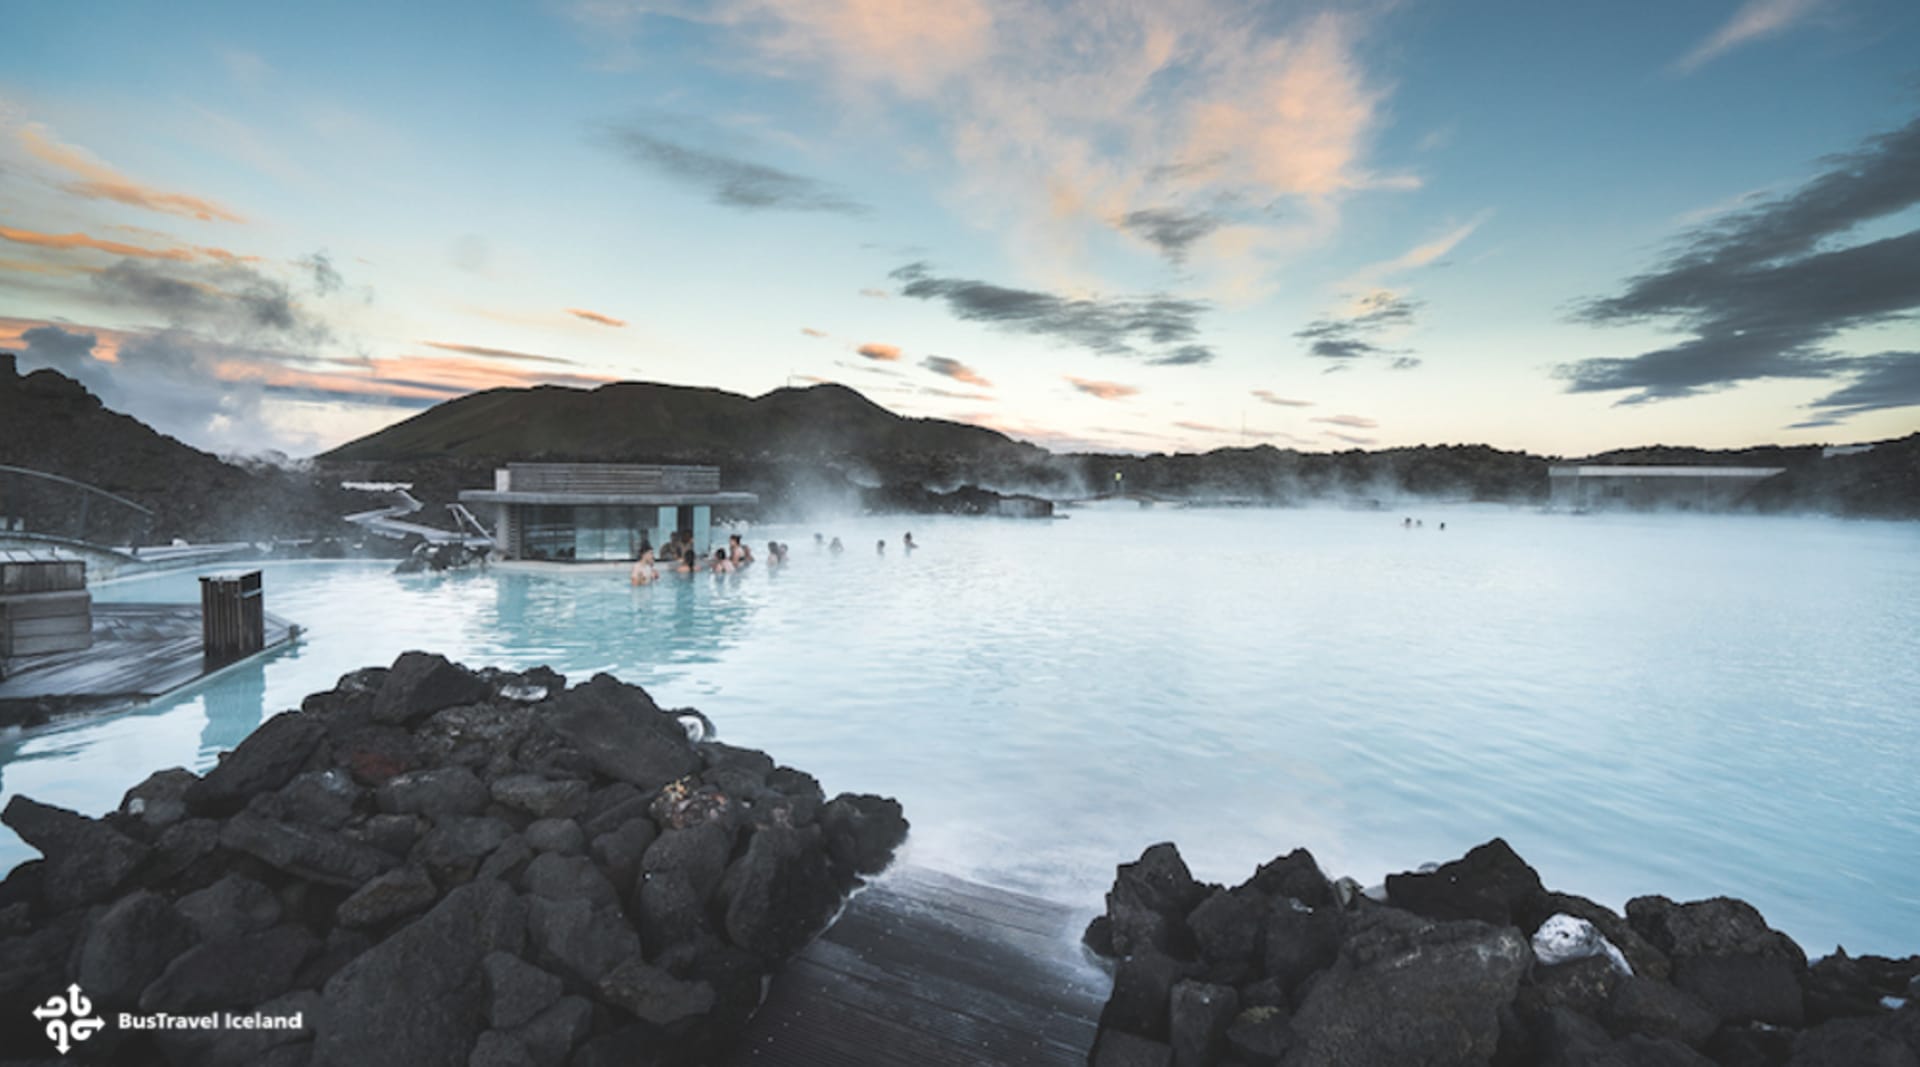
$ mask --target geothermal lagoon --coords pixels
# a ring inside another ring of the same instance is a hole
[[[624,566],[544,565],[431,575],[391,575],[389,563],[265,564],[267,609],[306,628],[301,644],[158,705],[0,738],[0,790],[98,814],[156,768],[205,768],[261,721],[353,670],[419,647],[474,666],[550,666],[577,681],[602,670],[646,687],[663,705],[702,708],[729,742],[767,749],[819,776],[826,789],[897,795],[914,825],[904,861],[1097,909],[1116,865],[1159,840],[1175,840],[1200,878],[1236,884],[1258,863],[1302,845],[1330,872],[1367,882],[1503,835],[1550,885],[1618,908],[1636,894],[1742,897],[1809,950],[1909,954],[1920,931],[1920,714],[1920,524],[1686,515],[1565,515],[1478,505],[1385,510],[1187,510],[1117,505],[1074,510],[1067,522],[866,517],[747,529],[758,555],[770,539],[793,545],[789,566],[630,587]],[[96,585],[99,601],[194,602],[197,571]],[[34,854],[6,832],[0,867]],[[847,544],[843,556],[814,547],[815,530]],[[902,553],[905,530],[923,547]]]

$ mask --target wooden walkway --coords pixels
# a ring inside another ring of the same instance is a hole
[[[63,712],[147,702],[209,675],[203,660],[200,605],[97,603],[93,605],[93,646],[88,649],[14,658],[6,661],[6,678],[0,681],[0,723],[19,720],[15,713],[35,708]],[[274,650],[294,640],[295,627],[271,613],[265,615],[265,652]]]
[[[780,970],[760,1011],[754,1017],[729,1067],[963,1067],[1085,1064],[1111,980],[1088,963],[1078,941],[1086,916],[1060,903],[984,886],[924,869],[906,868],[889,872],[853,899],[831,929]]]

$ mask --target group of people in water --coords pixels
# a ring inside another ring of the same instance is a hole
[[[675,531],[662,551],[657,556],[646,534],[641,535],[640,552],[630,571],[631,585],[646,585],[659,580],[664,571],[688,575],[704,571],[717,574],[737,573],[756,561],[754,553],[738,533],[729,535],[727,547],[715,549],[711,559],[702,557],[693,546],[691,531]],[[767,566],[773,567],[785,564],[789,558],[789,544],[769,540],[766,550]],[[845,550],[840,538],[836,537],[827,545],[822,534],[815,533],[816,550],[824,547],[836,556]],[[909,531],[903,538],[905,548],[909,553],[918,547]],[[876,544],[876,553],[884,556],[886,543],[883,538]]]

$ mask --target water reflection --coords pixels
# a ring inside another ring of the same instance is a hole
[[[200,700],[205,712],[197,756],[199,763],[210,766],[220,752],[233,749],[258,726],[264,717],[266,686],[264,664],[251,663],[232,669],[230,678],[225,676],[206,686]]]

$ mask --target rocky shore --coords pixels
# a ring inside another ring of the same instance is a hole
[[[383,1067],[538,1067],[710,1063],[759,1004],[767,976],[827,925],[861,877],[883,869],[908,830],[897,801],[863,794],[826,798],[817,780],[758,751],[719,743],[698,711],[660,709],[644,691],[604,674],[570,688],[553,672],[472,671],[434,655],[409,651],[388,668],[363,669],[264,724],[202,777],[181,769],[160,771],[129,790],[119,809],[97,820],[16,795],[0,819],[43,853],[0,882],[0,1056],[12,1061]]]
[[[1810,964],[1801,948],[1743,901],[1721,898],[1684,903],[1653,895],[1629,901],[1624,917],[1588,899],[1544,889],[1538,874],[1498,838],[1436,868],[1388,876],[1383,889],[1363,894],[1351,880],[1330,881],[1305,849],[1278,857],[1234,888],[1196,882],[1173,844],[1153,845],[1136,862],[1120,866],[1104,913],[1086,931],[1088,947],[1115,962],[1115,983],[1090,1060],[1096,1067],[1455,1065],[1603,1067],[1920,1067],[1920,955],[1901,960],[1838,953]]]

